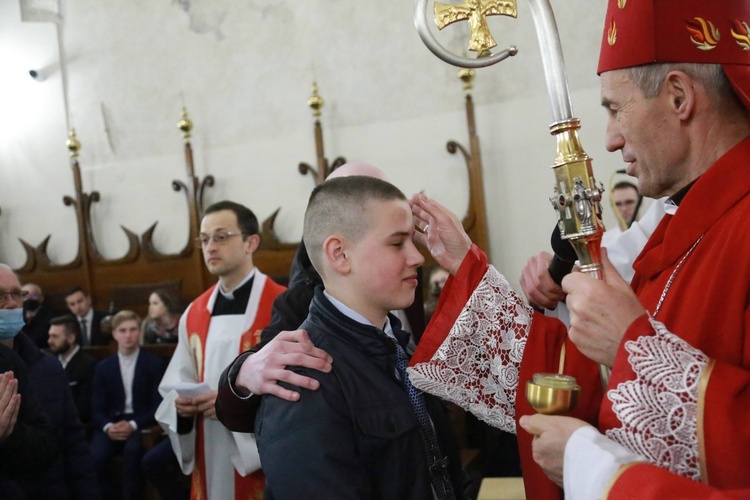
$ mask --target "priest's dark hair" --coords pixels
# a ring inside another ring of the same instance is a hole
[[[259,223],[254,213],[248,208],[238,203],[226,200],[212,204],[203,211],[203,216],[216,212],[226,210],[232,211],[236,216],[238,225],[245,238],[249,236],[259,234]]]

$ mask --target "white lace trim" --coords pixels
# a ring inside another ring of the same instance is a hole
[[[674,473],[700,481],[700,468],[697,433],[697,415],[699,384],[701,375],[709,360],[707,356],[667,330],[662,323],[649,319],[657,335],[643,336],[634,341],[626,341],[625,348],[629,355],[628,359],[636,376],[635,380],[624,382],[608,392],[614,413],[623,425],[619,428],[606,431],[607,436],[653,463]]]
[[[430,361],[418,364],[408,370],[410,379],[415,387],[449,401],[472,413],[482,420],[504,431],[515,433],[515,401],[519,378],[520,365],[530,327],[532,312],[506,280],[494,267],[491,266],[468,301],[446,339]]]

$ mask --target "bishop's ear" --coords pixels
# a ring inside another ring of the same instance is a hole
[[[671,72],[666,76],[664,86],[672,110],[680,119],[684,120],[691,117],[695,108],[696,92],[697,92],[696,85],[702,85],[685,73],[677,70]]]

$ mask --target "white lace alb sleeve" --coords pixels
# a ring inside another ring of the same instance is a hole
[[[697,414],[701,376],[709,361],[706,355],[666,329],[663,324],[651,319],[651,323],[656,333],[626,342],[625,349],[629,353],[628,360],[636,376],[635,380],[620,383],[607,394],[615,414],[622,423],[621,427],[606,431],[606,436],[656,465],[667,469],[674,473],[696,480],[700,480],[700,468],[697,429]]]
[[[451,402],[472,413],[482,420],[504,431],[515,433],[515,399],[521,361],[531,323],[532,311],[498,271],[491,265],[464,307],[448,336],[430,361],[418,364],[408,370],[410,379],[415,387]]]

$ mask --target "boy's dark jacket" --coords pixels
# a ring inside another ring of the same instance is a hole
[[[272,396],[264,397],[256,421],[256,437],[266,478],[266,498],[356,498],[433,499],[422,438],[417,418],[395,370],[395,347],[382,330],[356,322],[339,312],[324,296],[322,287],[317,287],[307,320],[302,325],[316,346],[328,352],[333,358],[333,371],[327,373],[301,368],[294,371],[319,380],[320,388],[315,391],[300,389],[301,400],[291,403]],[[458,447],[451,430],[447,412],[441,401],[425,393],[425,400],[444,455],[448,457],[448,468],[457,498],[462,498],[467,485],[466,476],[460,466]],[[409,335],[401,330],[398,320],[391,315],[390,320],[394,333],[405,348]]]

